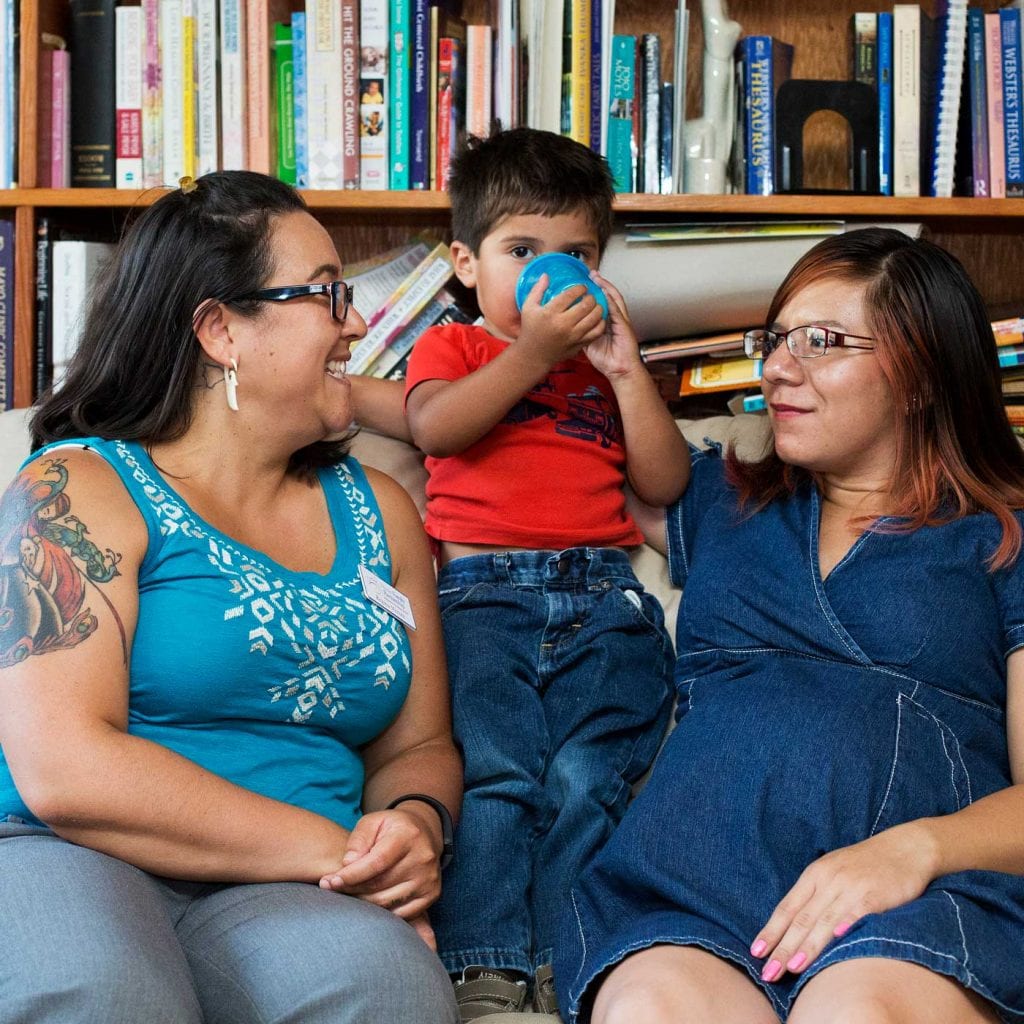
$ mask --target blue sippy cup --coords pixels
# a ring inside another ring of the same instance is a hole
[[[579,284],[585,285],[603,311],[604,318],[608,319],[609,311],[607,300],[603,291],[590,277],[590,270],[583,261],[564,253],[552,252],[541,255],[530,261],[523,269],[518,279],[516,289],[516,307],[521,310],[526,299],[541,275],[548,274],[549,283],[542,297],[541,304],[545,304],[566,289]]]

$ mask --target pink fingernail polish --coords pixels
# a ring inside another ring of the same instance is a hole
[[[787,969],[794,972],[799,970],[803,967],[807,960],[805,952],[799,951],[787,962]]]
[[[763,981],[770,982],[774,981],[782,974],[782,965],[778,960],[772,959],[766,966],[762,972],[761,976]]]
[[[755,957],[759,957],[763,956],[767,949],[767,944],[765,940],[759,939],[751,946],[751,954]]]

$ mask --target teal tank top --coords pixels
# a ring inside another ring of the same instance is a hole
[[[88,438],[51,446],[43,451],[72,444],[94,449],[116,470],[147,524],[149,545],[139,571],[139,616],[130,654],[129,732],[165,746],[218,775],[249,790],[315,812],[349,829],[359,818],[364,776],[359,748],[379,735],[397,716],[411,684],[411,655],[404,625],[365,599],[357,568],[362,565],[390,584],[391,564],[381,514],[362,467],[352,457],[318,472],[334,529],[336,556],[329,573],[295,572],[218,531],[192,511],[137,443]],[[19,796],[0,749],[0,814],[37,821]]]

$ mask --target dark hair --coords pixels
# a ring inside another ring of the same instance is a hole
[[[815,245],[789,272],[770,304],[766,320],[770,325],[793,296],[814,282],[831,279],[866,284],[865,305],[881,370],[891,388],[896,411],[896,458],[889,515],[903,519],[894,529],[907,530],[941,523],[979,512],[991,512],[1003,527],[1002,541],[990,560],[992,569],[1011,564],[1021,550],[1022,530],[1012,510],[1024,508],[1024,453],[1007,420],[1001,390],[1000,373],[990,320],[981,297],[958,260],[942,248],[891,229],[867,228],[833,236]],[[812,473],[783,462],[772,448],[760,461],[742,464],[730,450],[727,467],[743,502],[762,508],[775,498],[789,494]]]
[[[602,254],[613,227],[614,182],[606,160],[583,145],[567,137],[530,128],[518,128],[497,132],[485,139],[470,137],[451,163],[448,190],[451,202],[452,238],[467,244],[475,255],[481,243],[503,217],[522,214],[554,215],[581,210],[588,215],[596,232]]]
[[[193,330],[193,315],[206,302],[225,301],[263,288],[274,270],[271,238],[275,217],[308,209],[295,189],[272,177],[250,171],[225,171],[203,175],[187,189],[172,189],[143,211],[125,232],[109,264],[98,278],[79,343],[61,387],[42,396],[31,418],[32,449],[53,441],[85,435],[155,444],[180,438],[191,424],[204,354]],[[348,439],[315,443],[293,454],[290,469],[304,473],[341,459],[348,447]],[[231,304],[245,315],[259,316],[262,306],[255,300]]]

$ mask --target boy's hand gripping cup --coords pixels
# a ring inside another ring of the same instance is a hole
[[[518,278],[515,295],[517,307],[520,311],[529,294],[542,274],[547,274],[549,283],[541,299],[542,306],[565,290],[576,285],[584,285],[593,296],[601,308],[605,319],[610,315],[605,293],[590,277],[590,269],[580,260],[564,253],[553,252],[544,254],[530,261],[524,268]]]

